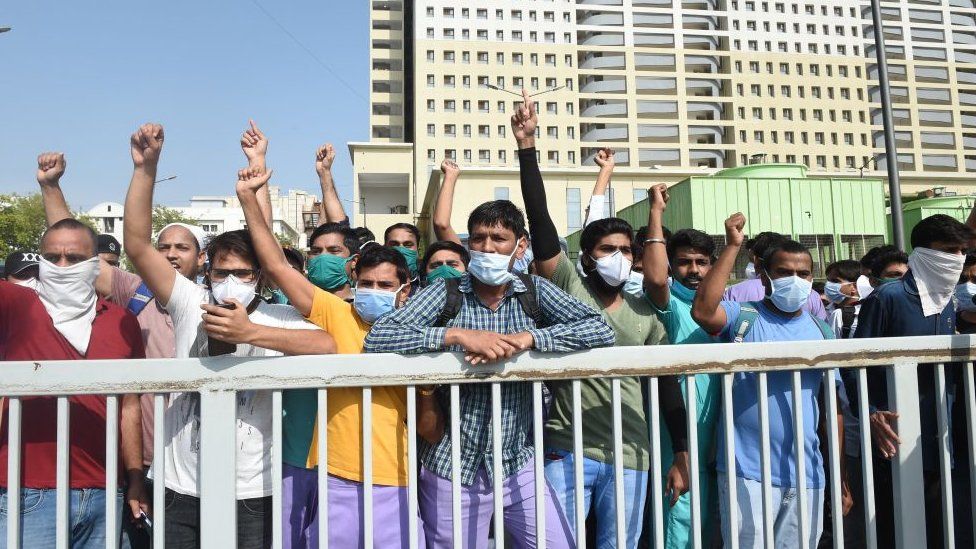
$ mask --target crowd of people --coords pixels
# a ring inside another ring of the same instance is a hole
[[[976,237],[976,212],[966,224],[940,214],[924,219],[912,230],[910,256],[889,245],[873,249],[860,260],[841,260],[826,267],[826,282],[814,291],[814,260],[805,245],[770,231],[746,239],[746,216],[733,212],[725,222],[725,247],[694,227],[671,232],[662,224],[670,199],[666,184],[650,188],[647,226],[636,228],[602,210],[614,167],[613,150],[601,150],[594,159],[600,168],[576,260],[571,260],[551,218],[535,145],[538,114],[528,95],[510,123],[517,143],[524,212],[509,200],[486,201],[468,215],[465,243],[451,225],[453,198],[462,170],[449,159],[442,164],[443,180],[431,222],[437,240],[426,245],[418,227],[403,223],[390,226],[379,240],[366,228],[351,228],[330,173],[336,152],[330,144],[316,150],[315,164],[322,190],[322,223],[310,234],[307,253],[281,245],[272,231],[267,138],[253,122],[240,141],[249,165],[237,173],[236,191],[248,228],[209,236],[192,224],[173,223],[153,233],[152,194],[166,134],[158,124],[143,124],[130,138],[133,174],[125,201],[124,252],[135,272],[122,270],[120,244],[72,217],[59,184],[67,166],[63,153],[40,154],[37,174],[48,224],[39,248],[8,256],[0,289],[0,360],[17,361],[400,353],[458,352],[471,367],[506,360],[526,351],[560,353],[600,347],[810,341],[976,332],[976,255],[965,255]],[[666,546],[691,547],[689,420],[696,422],[701,536],[706,547],[726,546],[735,535],[740,547],[762,547],[769,526],[778,547],[815,546],[832,540],[829,512],[843,511],[847,547],[865,547],[860,429],[871,429],[879,546],[894,546],[891,460],[899,451],[897,412],[891,412],[883,370],[868,369],[869,418],[860,418],[856,375],[843,371],[827,384],[821,371],[802,372],[803,433],[794,433],[792,374],[772,371],[761,394],[755,373],[733,373],[732,402],[724,402],[717,375],[659,377],[660,440],[649,438],[646,379],[620,378],[625,546],[632,548],[648,544],[648,508],[662,505]],[[444,386],[420,386],[416,393],[420,464],[407,463],[407,392],[401,387],[374,387],[372,394],[372,528],[375,547],[406,547],[410,521],[418,521],[419,547],[450,547],[453,543],[451,454],[459,444],[463,547],[488,547],[495,495],[493,429],[500,429],[504,527],[512,547],[536,547],[536,513],[545,513],[547,547],[576,547],[576,497],[583,497],[590,545],[617,547],[612,380],[593,376],[581,381],[583,455],[575,455],[572,382],[548,381],[543,449],[534,446],[531,383],[502,383],[500,425],[493,425],[491,387],[468,383],[460,386],[458,441],[449,434],[450,398]],[[318,547],[318,521],[328,520],[330,547],[353,548],[363,546],[363,394],[356,387],[328,392],[327,424],[317,424],[316,390],[285,390],[281,456],[272,455],[272,399],[268,391],[240,391],[237,400],[237,547],[271,546],[273,458],[283,460],[283,533],[286,547]],[[200,396],[189,391],[167,395],[164,433],[153,433],[152,395],[124,395],[120,401],[121,492],[105,494],[105,397],[70,397],[70,546],[101,547],[106,537],[120,535],[124,547],[150,547],[151,492],[164,489],[166,547],[200,547]],[[55,546],[56,407],[54,398],[24,398],[20,529],[30,547]],[[929,546],[943,546],[935,367],[918,366],[925,479],[925,514]],[[830,509],[825,433],[827,421],[836,422],[841,435],[843,510]],[[760,399],[768,406],[773,523],[763,525]],[[947,366],[946,388],[954,436],[965,442],[962,378],[962,366]],[[8,426],[5,412],[0,434],[0,540],[6,540]],[[733,414],[735,469],[726,468],[722,408]],[[419,516],[408,515],[408,467],[419,467]],[[653,502],[651,449],[660,448],[664,501]],[[106,532],[104,508],[113,497],[122,511],[122,533]],[[328,516],[317,516],[319,466],[328,469]],[[954,495],[968,507],[969,482],[965,467],[953,469]],[[798,489],[807,491],[809,539],[800,539]],[[806,486],[799,486],[793,438],[803,437]],[[745,280],[727,288],[743,253],[750,258]],[[971,526],[957,519],[956,544],[972,544]],[[825,392],[837,392],[838,416],[826,417]],[[544,452],[545,479],[536,478],[532,465],[536,452]],[[696,417],[687,417],[687,383],[693,380]],[[953,444],[955,463],[966,463],[966,443]],[[583,491],[575,491],[576,459],[582,459]],[[328,456],[317,455],[317,438],[327,431]],[[153,437],[165,437],[165,455],[153,455]],[[536,501],[536,482],[543,482],[544,501]],[[162,476],[154,476],[153,463],[164,463]]]

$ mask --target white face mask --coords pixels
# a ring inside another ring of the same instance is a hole
[[[22,280],[12,279],[10,280],[13,284],[24,287],[28,288],[38,293],[39,283],[38,278],[29,278]]]
[[[924,316],[928,316],[941,313],[953,295],[960,276],[964,267],[965,256],[961,254],[951,254],[927,248],[920,247],[914,249],[909,258],[908,265],[916,282]]]
[[[598,259],[591,257],[596,263],[596,270],[603,280],[611,287],[617,287],[627,281],[632,269],[632,262],[628,259],[618,250],[611,254]]]
[[[512,254],[507,255],[503,254],[481,252],[473,250],[469,250],[470,260],[468,267],[468,272],[474,277],[488,286],[501,286],[511,281],[514,277],[510,271],[511,261],[518,249],[518,240]]]
[[[860,275],[856,282],[856,287],[858,292],[858,296],[861,301],[865,300],[874,290],[873,286],[871,285],[869,277],[864,275]]]
[[[39,275],[37,285],[38,294],[55,327],[76,350],[83,355],[87,352],[96,311],[95,307],[97,300],[94,284],[99,272],[99,258],[95,257],[67,267],[60,267],[41,257],[39,263]]]
[[[243,282],[234,275],[230,275],[223,281],[211,284],[211,292],[216,303],[228,303],[228,300],[233,299],[237,301],[246,308],[249,306],[254,299],[256,294],[256,282],[247,283]]]

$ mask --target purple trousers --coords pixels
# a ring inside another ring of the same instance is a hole
[[[537,503],[535,496],[535,477],[533,468],[531,464],[503,480],[504,525],[508,543],[516,549],[532,549],[537,547],[536,522]],[[452,482],[422,468],[419,485],[419,504],[428,546],[434,548],[453,547]],[[471,486],[461,486],[462,546],[468,549],[487,549],[494,502],[493,487],[483,466]],[[547,482],[545,507],[546,545],[548,549],[574,548],[574,536],[551,488]]]
[[[286,548],[318,549],[318,506],[317,471],[283,465],[283,540]],[[364,547],[363,484],[329,475],[328,479],[329,547],[351,548]],[[408,548],[408,493],[406,487],[374,485],[372,490],[373,506],[372,519],[374,548]],[[423,522],[418,522],[418,548],[426,548]]]

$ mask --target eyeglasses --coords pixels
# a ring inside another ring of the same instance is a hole
[[[232,275],[234,276],[243,282],[251,282],[255,280],[259,273],[259,269],[211,269],[210,274],[210,280],[223,280]]]

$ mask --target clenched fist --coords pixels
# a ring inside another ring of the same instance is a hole
[[[603,148],[597,152],[594,158],[595,163],[602,169],[613,169],[615,165],[615,161],[614,157],[615,151],[610,148]]]
[[[441,163],[440,168],[446,179],[446,178],[450,178],[457,179],[462,171],[457,164],[452,160],[448,158]]]
[[[163,144],[164,138],[164,133],[163,128],[160,124],[145,123],[131,136],[130,143],[131,154],[135,168],[156,169]]]
[[[57,152],[46,152],[38,156],[37,182],[42,186],[51,185],[57,185],[64,173],[66,168],[66,162],[63,153]]]
[[[667,202],[669,201],[669,196],[667,184],[656,184],[650,189],[648,194],[652,209],[662,212],[666,209]]]
[[[746,217],[741,213],[735,213],[726,220],[725,224],[727,243],[729,245],[741,246],[745,239],[744,232],[743,232],[746,221]]]
[[[326,171],[331,170],[336,154],[334,147],[331,143],[327,143],[318,148],[316,155],[316,161],[315,165],[317,174],[321,177]]]

